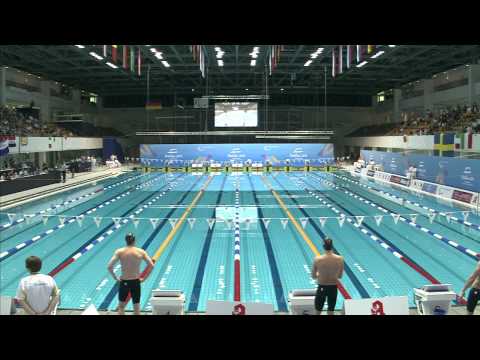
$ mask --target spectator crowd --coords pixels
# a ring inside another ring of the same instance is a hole
[[[4,106],[0,106],[0,135],[33,136],[71,137],[75,135],[71,131],[57,127],[53,124],[48,124],[31,115],[26,115],[12,107]]]
[[[461,132],[480,133],[480,113],[478,104],[474,103],[472,106],[460,105],[445,108],[435,112],[428,110],[425,114],[413,113],[406,113],[402,114],[402,119],[400,127],[395,128],[389,135],[432,135],[441,132]]]

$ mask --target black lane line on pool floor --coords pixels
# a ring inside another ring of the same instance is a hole
[[[142,246],[142,249],[146,251],[148,247],[154,239],[163,228],[173,214],[177,209],[173,208],[166,216],[162,221],[154,230],[147,240]],[[98,310],[107,310],[114,298],[118,292],[119,284],[115,283],[100,305]],[[198,179],[194,183],[182,196],[175,205],[181,204],[186,198],[192,190],[205,176],[205,174]],[[159,272],[159,275],[164,273],[167,265],[168,261],[165,261],[162,267]],[[171,252],[169,254],[167,258],[168,259],[173,251],[178,241],[176,241]]]
[[[190,301],[188,307],[188,311],[193,312],[197,311],[201,292],[202,288],[206,265],[213,235],[216,226],[216,222],[208,229],[200,257],[199,265],[197,269],[193,287],[190,298]],[[228,175],[224,175],[219,193],[217,197],[215,206],[219,206],[223,193],[224,186]],[[213,209],[213,217],[215,217],[215,209]]]
[[[397,246],[388,240],[382,235],[375,230],[367,224],[363,223],[362,226],[363,226],[376,236],[378,237],[401,255],[406,259],[407,259],[416,267],[424,272],[433,278],[433,275],[429,272],[423,267],[416,262],[409,256]],[[325,194],[322,194],[324,198],[328,200],[337,206],[351,216],[355,216],[348,210],[330,197]],[[445,265],[440,263],[441,266],[447,270],[451,274],[458,279],[462,279],[456,274],[451,272]],[[420,250],[417,246],[413,245],[416,248],[421,252],[428,256],[432,260],[437,263],[439,262],[434,259],[432,259],[430,255],[424,251]],[[458,299],[453,301],[456,301],[454,302],[458,303]]]
[[[434,222],[441,226],[462,236],[476,243],[480,243],[480,240],[475,239],[465,232],[463,232],[447,225],[438,220],[440,216],[436,216]],[[364,189],[359,185],[355,184],[358,188],[357,191],[363,191],[367,194],[371,194],[387,201],[392,201],[381,197],[381,196]],[[345,185],[349,185],[343,179],[339,179]],[[385,207],[387,206],[379,205],[392,212],[396,212]],[[367,198],[367,195],[363,196],[357,193],[354,194],[364,197],[362,198]],[[351,189],[350,187],[340,186],[343,188]],[[381,191],[372,187],[371,188],[379,192]],[[439,211],[435,210],[439,213],[445,211]],[[322,179],[318,175],[314,175],[316,176]],[[424,217],[426,215],[419,214]],[[377,205],[379,202],[377,200]],[[461,224],[458,226],[462,226]],[[473,229],[476,231],[478,230]],[[334,183],[337,184],[339,183]],[[398,205],[401,206],[403,205]],[[402,206],[405,207],[407,206]]]
[[[367,290],[363,286],[360,281],[353,272],[349,265],[345,261],[345,271],[355,287],[363,298],[371,298]],[[314,221],[310,221],[311,225],[312,225],[319,236],[323,239],[327,238],[325,234]],[[308,212],[304,209],[298,206],[299,204],[297,199],[291,197],[291,199],[297,206],[298,210],[300,210],[305,217],[310,218]],[[283,190],[285,192],[290,196],[293,195],[279,182],[277,178],[273,178],[277,183]],[[339,254],[336,248],[333,247],[334,252],[338,255]]]
[[[285,298],[285,291],[282,284],[280,274],[276,260],[271,239],[264,223],[262,219],[264,218],[262,208],[261,210],[260,204],[250,175],[249,173],[247,177],[250,184],[255,203],[257,206],[260,219],[259,223],[261,228],[266,250],[272,277],[273,285],[278,306],[279,311],[284,312],[288,312],[288,307]]]
[[[31,226],[26,227],[14,234],[7,237],[2,237],[0,240],[0,244],[12,238],[20,235],[26,231],[29,230],[38,225],[41,225],[42,221],[33,223]],[[115,198],[120,194],[128,192],[134,190],[137,185],[135,185],[124,191],[120,191],[113,196],[107,199],[102,200],[94,206],[79,214],[81,215],[96,207],[97,207],[103,203],[110,201]],[[89,199],[85,202],[79,203],[69,208],[55,214],[56,215],[61,215],[68,211],[72,210],[81,205],[83,205],[87,202],[91,200],[98,200],[99,196],[95,198]],[[75,216],[79,216],[77,215],[65,215],[68,217]],[[158,177],[154,177],[151,179],[160,178]],[[4,230],[14,228],[10,227]],[[20,223],[15,225],[20,225]],[[101,194],[104,195],[105,193]]]

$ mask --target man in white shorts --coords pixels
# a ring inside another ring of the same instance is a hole
[[[42,263],[41,259],[35,256],[31,256],[26,259],[26,267],[29,271],[30,275],[21,279],[19,286],[18,286],[16,298],[22,306],[25,311],[28,315],[51,315],[59,301],[59,297],[60,291],[57,286],[55,280],[49,275],[40,274]]]

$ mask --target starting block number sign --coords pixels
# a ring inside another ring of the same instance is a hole
[[[391,297],[367,299],[355,300],[345,300],[345,315],[409,315],[408,297],[404,296],[400,296],[398,297]]]
[[[206,312],[207,315],[274,315],[274,309],[273,304],[259,303],[246,303],[240,302],[218,301],[207,301],[207,305]]]

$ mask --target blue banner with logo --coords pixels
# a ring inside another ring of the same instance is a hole
[[[333,144],[294,144],[274,143],[272,144],[142,144],[140,147],[140,156],[142,164],[153,166],[163,166],[167,161],[170,166],[184,166],[191,163],[211,162],[224,163],[228,162],[233,163],[257,162],[266,163],[267,161],[274,166],[281,166],[285,165],[287,161],[294,166],[303,166],[307,159],[311,165],[321,165],[334,162]]]
[[[415,166],[417,170],[416,177],[421,180],[462,189],[475,192],[480,192],[480,160],[454,158],[450,157],[444,157],[420,155],[406,155],[403,153],[395,153],[361,150],[361,158],[368,162],[372,160],[377,164],[381,164],[385,172],[405,176],[410,166]]]

